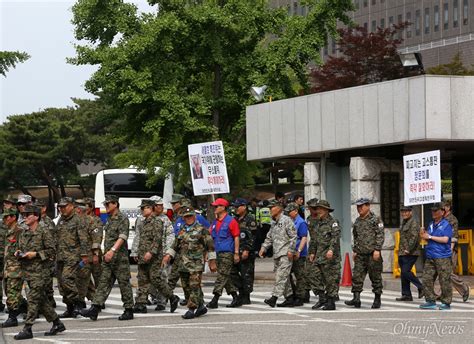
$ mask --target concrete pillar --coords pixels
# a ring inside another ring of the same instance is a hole
[[[307,162],[304,166],[304,195],[305,201],[316,197],[316,198],[320,199],[321,197],[320,170],[320,162]]]

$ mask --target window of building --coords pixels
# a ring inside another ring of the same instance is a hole
[[[372,0],[371,3],[372,5],[376,5],[376,0]]]
[[[421,14],[420,10],[416,10],[415,13],[415,35],[418,36],[420,35],[421,27]]]
[[[430,30],[430,10],[429,8],[425,8],[424,17],[424,32],[425,34],[429,34]]]
[[[366,7],[368,6],[368,0],[363,0],[363,6]]]
[[[463,0],[463,25],[467,25],[468,24],[469,10],[469,0]]]
[[[403,23],[403,15],[401,14],[400,13],[397,17],[397,24],[400,25]],[[402,39],[403,31],[401,30],[399,30],[397,36],[398,39]]]
[[[376,20],[373,20],[371,23],[371,32],[375,32],[376,30]]]
[[[411,12],[407,12],[406,15],[406,20],[410,25],[407,26],[406,31],[406,36],[407,38],[411,38],[412,36],[412,31],[411,26],[412,28],[411,17]]]
[[[443,6],[444,19],[443,20],[443,29],[446,30],[448,29],[449,25],[449,3],[444,3]]]
[[[354,0],[354,7],[356,11],[359,10],[360,6],[360,0]]]
[[[299,2],[295,1],[293,3],[293,15],[297,15],[298,13],[298,3]]]
[[[391,29],[394,23],[394,18],[395,17],[391,16],[389,18],[389,26]]]
[[[380,21],[380,27],[381,29],[385,29],[385,18],[381,18]]]
[[[336,53],[336,40],[334,39],[332,39],[331,46],[331,53],[334,54]]]
[[[458,27],[459,15],[459,1],[457,0],[453,0],[453,27]]]
[[[364,28],[367,32],[368,28],[368,24],[366,21],[363,25]]]
[[[439,24],[440,20],[439,11],[439,6],[437,5],[435,6],[434,7],[434,30],[435,32],[439,31]]]
[[[382,221],[387,228],[397,228],[400,224],[399,205],[400,207],[400,189],[399,185],[400,174],[396,172],[382,172],[381,175],[381,201],[380,201]]]

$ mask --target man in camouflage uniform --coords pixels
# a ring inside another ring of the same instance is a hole
[[[286,285],[284,295],[286,300],[276,305],[279,307],[288,307],[303,306],[306,295],[306,278],[305,274],[306,270],[305,262],[307,254],[307,247],[308,227],[306,223],[300,215],[300,206],[294,202],[290,202],[285,209],[286,214],[292,219],[296,230],[297,236],[296,244],[295,248],[296,252],[293,258],[293,263],[290,275]],[[295,278],[293,280],[293,273]]]
[[[8,230],[8,226],[3,223],[3,218],[0,218],[0,268],[1,266],[0,273],[0,312],[3,312],[5,308],[5,304],[3,304],[3,269],[4,265],[5,245],[5,240]],[[9,196],[3,200],[3,212],[12,209],[16,211],[16,207],[14,207],[16,201],[13,197]]]
[[[16,209],[10,208],[12,209],[6,209],[2,215],[4,225],[7,226],[8,231],[7,232],[5,241],[4,270],[4,281],[6,297],[6,304],[8,308],[9,317],[2,325],[3,328],[16,326],[18,325],[17,316],[26,311],[26,300],[22,297],[23,277],[21,271],[21,266],[19,261],[14,255],[18,248],[18,238],[23,228],[17,223],[18,213]]]
[[[190,319],[203,315],[207,313],[207,309],[204,305],[203,294],[201,287],[202,274],[204,267],[205,256],[207,255],[210,271],[216,272],[216,254],[214,250],[214,242],[208,230],[196,221],[196,213],[192,207],[185,207],[182,212],[184,222],[179,231],[171,248],[167,251],[162,263],[164,268],[169,262],[171,257],[179,256],[178,266],[183,288],[189,296],[187,305],[188,310],[182,317],[185,319]]]
[[[259,252],[259,256],[263,258],[270,247],[273,247],[273,256],[275,269],[275,283],[273,289],[271,298],[265,299],[264,302],[272,307],[275,307],[278,297],[282,296],[291,271],[296,244],[297,234],[292,220],[287,216],[283,214],[284,205],[281,203],[274,201],[270,205],[270,209],[273,220],[270,229],[264,242]]]
[[[235,208],[236,214],[237,215],[236,219],[239,225],[240,231],[240,244],[239,246],[240,262],[236,265],[237,269],[232,269],[231,274],[232,283],[239,289],[239,296],[242,304],[251,304],[250,295],[253,290],[255,263],[254,240],[256,236],[257,228],[257,224],[254,215],[248,212],[247,208],[248,204],[247,200],[238,197],[232,204]]]
[[[453,215],[452,210],[452,205],[450,200],[443,202],[445,213],[444,217],[448,220],[453,229],[453,234],[451,243],[453,271],[450,278],[453,286],[463,298],[463,302],[467,302],[469,298],[470,294],[470,289],[469,284],[464,281],[461,277],[456,274],[456,269],[458,261],[458,243],[459,237],[458,226],[459,226],[457,218]]]
[[[153,200],[143,199],[140,206],[142,212],[143,220],[143,225],[140,231],[140,237],[138,247],[138,288],[135,305],[133,309],[134,313],[147,313],[146,303],[149,291],[150,284],[153,284],[166,298],[170,300],[170,312],[175,312],[179,301],[179,297],[173,294],[163,277],[161,272],[163,236],[163,221],[156,216],[153,209],[155,204]]]
[[[316,266],[316,261],[311,262],[309,259],[311,257],[307,256],[306,263],[306,277],[305,279],[306,293],[304,301],[306,303],[310,303],[310,291],[312,290],[315,295],[318,295],[318,290],[323,290],[324,286],[320,277],[321,277]],[[306,219],[306,221],[308,228],[310,239],[316,237],[316,232],[318,224],[319,218],[316,209],[316,204],[320,201],[316,198],[311,198],[313,199],[308,200],[306,204],[310,213]]]
[[[18,250],[14,253],[21,263],[22,271],[29,288],[27,296],[28,302],[28,312],[25,321],[24,328],[13,338],[17,340],[29,339],[33,338],[32,326],[39,313],[43,314],[48,322],[53,322],[53,326],[49,331],[45,333],[45,336],[53,336],[66,330],[65,326],[60,320],[53,307],[46,297],[45,278],[45,270],[49,270],[50,266],[50,258],[54,256],[55,246],[50,230],[40,221],[41,217],[41,209],[35,206],[27,205],[24,209],[23,215],[25,224],[27,228],[21,232],[19,237]]]
[[[214,209],[216,219],[213,223],[210,230],[211,235],[214,241],[214,245],[217,255],[217,263],[218,275],[215,282],[213,291],[214,297],[206,306],[212,309],[218,308],[218,301],[225,287],[227,294],[232,295],[232,301],[227,307],[239,307],[243,304],[237,293],[237,289],[232,282],[231,278],[232,270],[237,268],[234,264],[240,263],[239,245],[240,243],[240,231],[238,222],[228,214],[227,210],[229,206],[229,202],[222,198],[217,198],[211,205]]]
[[[18,196],[17,205],[16,203],[19,214],[18,219],[18,223],[21,225],[23,222],[23,217],[21,214],[24,210],[27,205],[31,205],[32,203],[32,197],[33,196],[29,195],[22,194]]]
[[[90,227],[90,231],[92,238],[92,264],[90,265],[92,277],[90,280],[88,289],[87,293],[87,297],[90,301],[94,297],[96,288],[97,288],[102,270],[101,266],[102,260],[102,253],[101,246],[103,239],[103,224],[100,218],[95,215],[95,204],[94,199],[90,198],[85,198],[84,200],[86,207],[86,214]]]
[[[130,281],[130,268],[128,254],[127,241],[129,233],[129,220],[119,209],[119,198],[115,195],[106,195],[104,203],[107,213],[109,217],[103,229],[105,233],[104,244],[105,253],[102,265],[102,274],[91,307],[86,310],[82,310],[81,315],[89,318],[95,321],[110,292],[113,286],[114,281],[117,280],[119,285],[123,304],[125,311],[118,319],[121,320],[129,320],[133,319],[133,293]]]
[[[412,207],[408,206],[401,207],[402,224],[399,232],[400,234],[398,260],[401,271],[401,282],[402,296],[396,299],[396,301],[413,301],[410,286],[410,282],[414,284],[418,289],[418,297],[423,298],[423,286],[419,280],[411,271],[420,254],[420,226],[413,216]]]
[[[451,282],[452,264],[451,258],[452,254],[451,247],[451,239],[453,235],[453,229],[449,221],[444,217],[444,208],[442,203],[434,203],[431,209],[433,221],[429,224],[427,232],[423,227],[420,233],[421,239],[427,240],[427,244],[424,249],[426,257],[423,272],[423,283],[426,302],[419,307],[422,309],[437,309],[436,296],[434,292],[434,282],[438,276],[441,289],[441,294],[440,299],[442,303],[439,307],[440,310],[449,310],[452,299],[452,286]]]
[[[335,303],[338,292],[338,287],[341,273],[340,236],[341,231],[338,220],[333,217],[329,214],[335,210],[331,208],[329,201],[324,200],[320,200],[314,205],[319,218],[317,227],[311,239],[309,249],[309,261],[315,263],[317,278],[319,280],[318,287],[324,286],[324,289],[317,290],[319,297],[319,301],[312,307],[313,309],[334,310],[336,309]]]
[[[381,250],[384,242],[384,226],[380,218],[373,213],[370,209],[370,201],[366,198],[360,198],[355,202],[359,216],[353,225],[352,231],[353,237],[353,257],[354,263],[352,287],[353,299],[349,301],[345,301],[346,305],[354,306],[359,309],[361,305],[360,295],[367,272],[372,283],[372,290],[375,296],[372,308],[377,309],[381,307],[381,296],[383,287],[382,278],[383,263],[381,254]]]
[[[45,276],[44,277],[45,280],[46,296],[49,301],[54,308],[56,307],[56,303],[54,297],[53,279],[55,274],[55,268],[57,240],[57,234],[55,225],[53,221],[47,214],[47,208],[46,203],[42,200],[37,199],[34,204],[37,207],[41,209],[41,217],[40,222],[50,233],[52,239],[55,244],[55,249],[53,253],[49,258],[49,262],[45,264],[49,266],[49,269],[44,269]]]
[[[81,265],[88,265],[88,256],[90,251],[89,240],[87,232],[83,222],[76,213],[74,205],[74,200],[70,197],[63,197],[58,204],[61,214],[57,227],[58,245],[56,257],[57,261],[57,275],[59,286],[59,291],[63,298],[63,302],[66,304],[67,310],[59,317],[66,318],[74,318],[78,315],[81,308],[81,300],[78,289],[80,275],[79,270]]]

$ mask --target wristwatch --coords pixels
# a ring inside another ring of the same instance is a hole
[[[429,234],[428,239],[431,240],[432,238],[431,234],[430,236]]]
[[[115,247],[113,247],[110,249],[114,252],[116,252],[116,251]]]

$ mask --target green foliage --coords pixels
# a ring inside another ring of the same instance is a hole
[[[268,92],[275,100],[295,96],[295,89],[308,89],[307,64],[311,61],[320,62],[319,50],[326,42],[328,35],[335,34],[337,21],[350,22],[345,12],[353,6],[351,0],[304,0],[311,9],[306,17],[288,16],[286,8],[271,8],[266,0],[163,0],[149,1],[157,10],[152,13],[139,14],[134,7],[121,1],[78,0],[73,8],[76,37],[85,43],[76,47],[77,54],[72,63],[98,65],[98,70],[86,84],[86,88],[112,106],[120,124],[116,129],[127,148],[116,157],[116,163],[126,166],[132,164],[153,171],[155,166],[161,166],[163,171],[172,171],[182,185],[190,178],[187,160],[187,144],[220,139],[224,141],[229,172],[232,185],[250,183],[258,165],[246,162],[245,153],[245,107],[253,102],[248,91],[252,85],[269,85]]]
[[[10,68],[15,68],[16,64],[24,62],[30,58],[30,56],[26,53],[17,51],[13,52],[7,51],[0,51],[0,74],[4,76],[6,76],[6,74]]]
[[[474,67],[469,68],[463,65],[460,53],[457,53],[453,58],[451,62],[446,64],[438,65],[439,66],[429,68],[426,72],[427,74],[444,75],[452,75],[465,76],[474,75]]]

